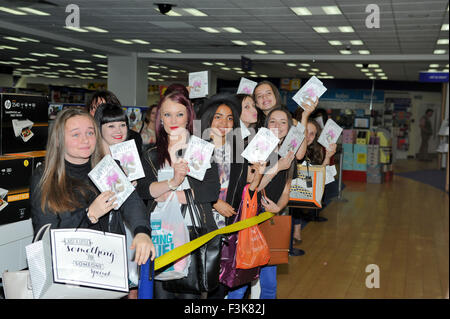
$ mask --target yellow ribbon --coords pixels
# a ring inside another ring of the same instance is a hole
[[[257,216],[247,219],[208,233],[196,239],[174,249],[155,259],[155,264],[154,269],[156,270],[165,266],[179,259],[205,244],[206,243],[217,235],[221,234],[225,234],[235,232],[255,225],[265,221],[269,219],[275,215],[269,212],[265,212]]]

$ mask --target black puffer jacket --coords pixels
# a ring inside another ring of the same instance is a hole
[[[146,207],[136,191],[133,192],[122,205],[118,211],[114,210],[100,218],[98,223],[92,224],[87,217],[86,209],[95,200],[99,193],[94,185],[89,179],[88,174],[91,169],[90,162],[80,165],[76,165],[65,161],[66,169],[66,174],[85,183],[88,193],[86,197],[81,196],[81,194],[73,193],[80,199],[80,208],[70,211],[57,214],[46,210],[41,210],[41,193],[38,185],[43,173],[43,166],[39,167],[32,177],[30,185],[31,209],[33,227],[35,233],[45,224],[52,224],[51,228],[86,228],[120,234],[125,234],[125,230],[123,222],[125,220],[129,226],[134,235],[138,233],[145,233],[151,236],[150,222],[149,217],[146,213]],[[110,222],[109,220],[110,213],[112,217]]]

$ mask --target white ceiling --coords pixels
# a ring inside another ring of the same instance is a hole
[[[107,68],[98,65],[107,63],[107,59],[95,57],[91,54],[114,55],[137,53],[139,57],[149,58],[149,65],[167,65],[169,69],[148,69],[161,74],[151,75],[151,79],[185,81],[188,73],[170,72],[170,68],[187,72],[212,69],[223,79],[238,79],[242,76],[249,77],[250,73],[240,74],[231,68],[240,68],[240,56],[252,58],[255,76],[265,75],[269,77],[309,77],[312,68],[338,79],[365,79],[369,78],[354,64],[359,63],[377,64],[389,80],[418,81],[418,71],[430,69],[429,64],[438,64],[437,70],[448,69],[449,30],[441,30],[442,24],[449,24],[448,0],[430,0],[426,1],[404,0],[200,0],[193,1],[167,0],[49,0],[58,6],[37,3],[39,0],[0,0],[0,7],[15,8],[28,6],[51,14],[47,16],[31,14],[17,16],[0,10],[0,46],[10,46],[18,49],[0,49],[0,63],[13,66],[18,74],[26,75],[32,73],[61,77],[76,75],[97,78],[105,77]],[[70,14],[65,12],[66,6],[75,2],[80,7],[80,27],[93,26],[110,31],[106,33],[92,32],[76,32],[64,28],[66,17]],[[380,7],[380,28],[367,29],[365,22],[368,15],[366,6],[374,2]],[[154,1],[176,4],[173,10],[182,16],[165,16],[156,11]],[[351,33],[334,32],[318,33],[312,28],[317,26],[328,27],[331,31],[340,26],[352,26],[355,32]],[[298,16],[289,7],[307,7],[313,12],[323,13],[309,16]],[[338,6],[342,15],[327,15],[322,12],[321,6]],[[139,39],[151,44],[117,44],[113,39]],[[41,42],[16,42],[3,38],[8,36],[32,38]],[[196,8],[208,16],[191,16],[182,8]],[[85,50],[71,52],[59,51],[54,47],[75,47]],[[150,50],[155,49],[176,49],[182,53],[156,53]],[[205,61],[226,63],[224,71],[220,65],[208,66],[201,64]],[[220,29],[221,33],[207,33],[199,27],[209,27]],[[52,53],[59,57],[38,57],[29,53]],[[241,33],[224,32],[223,27],[236,27]],[[352,55],[339,54],[349,44]],[[232,39],[248,42],[245,46],[232,44]],[[252,40],[264,41],[267,45],[261,46],[251,44]],[[329,40],[339,40],[344,44],[336,46],[329,44]],[[300,63],[308,63],[307,71],[299,71]],[[361,40],[364,45],[350,45],[350,40]],[[77,63],[72,59],[86,59],[92,63]],[[69,66],[51,66],[46,63],[65,63]],[[16,59],[29,57],[38,61],[20,61]],[[432,54],[437,49],[445,49],[445,54]],[[359,54],[358,50],[370,50],[370,55]],[[256,54],[257,49],[266,50],[270,54]],[[438,39],[447,39],[447,44],[437,44]],[[50,69],[36,69],[31,66],[48,66]],[[282,50],[285,54],[273,54],[271,50]],[[94,70],[80,70],[76,67],[87,67]],[[57,70],[71,70],[77,73],[61,72]],[[285,63],[297,63],[296,67],[289,66]]]

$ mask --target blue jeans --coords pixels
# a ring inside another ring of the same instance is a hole
[[[277,274],[277,266],[265,266],[261,267],[260,274],[260,279],[261,293],[258,299],[276,299],[277,285],[276,272]],[[243,299],[248,287],[248,284],[241,286],[231,290],[228,293],[228,299]]]

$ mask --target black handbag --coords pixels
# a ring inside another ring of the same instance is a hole
[[[166,281],[163,282],[163,288],[169,292],[178,293],[188,293],[199,294],[203,292],[210,292],[216,289],[219,284],[220,262],[223,236],[220,235],[215,237],[191,253],[191,261],[188,272],[188,276],[184,278]],[[189,232],[191,241],[207,233],[206,222],[206,216],[201,206],[195,203],[191,190],[187,189],[185,193],[187,204],[182,206],[182,212],[183,218],[188,208],[193,226],[187,226]]]

